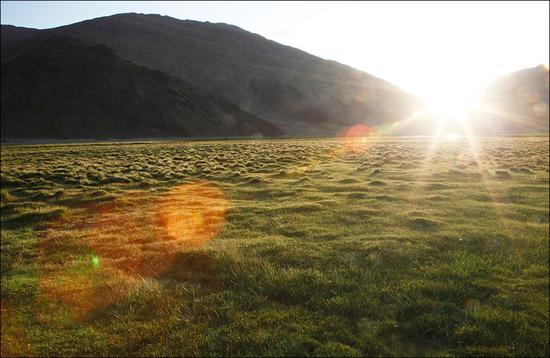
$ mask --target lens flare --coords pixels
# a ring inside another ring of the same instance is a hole
[[[374,134],[374,130],[371,128],[367,126],[362,124],[358,124],[347,129],[346,132],[346,138],[350,139],[353,138],[363,138],[372,136]]]
[[[92,260],[93,266],[106,265],[117,268],[131,275],[150,276],[160,274],[169,269],[174,257],[178,252],[201,246],[218,234],[225,222],[225,214],[228,204],[222,189],[206,181],[197,181],[177,186],[152,200],[146,193],[132,193],[132,197],[119,202],[112,203],[100,209],[87,235],[89,246],[96,256]]]
[[[193,247],[202,245],[219,233],[224,223],[225,213],[227,209],[227,202],[222,191],[217,187],[204,181],[196,182],[175,187],[159,199],[157,205],[158,221],[161,227],[165,230],[159,240],[171,240],[170,244],[179,248]]]
[[[221,231],[225,222],[225,215],[228,205],[223,192],[219,187],[206,181],[196,181],[180,185],[159,196],[153,197],[146,191],[128,191],[129,196],[107,203],[96,205],[54,224],[58,226],[49,231],[51,236],[45,240],[44,250],[52,253],[58,253],[68,248],[62,244],[75,238],[62,236],[72,234],[77,227],[81,236],[79,250],[89,253],[62,263],[51,263],[48,271],[41,273],[40,282],[41,293],[45,299],[63,303],[70,307],[75,319],[84,319],[96,310],[114,303],[133,289],[143,278],[161,275],[171,270],[180,253],[204,245]]]
[[[95,256],[96,255],[91,255],[90,261],[93,268],[98,269],[100,265],[100,262],[99,257]]]
[[[359,152],[366,149],[370,144],[375,134],[375,130],[372,128],[362,124],[358,124],[348,128],[344,131],[345,145],[344,150],[348,152]]]
[[[79,321],[87,319],[91,313],[99,309],[110,305],[122,298],[131,288],[135,284],[136,280],[120,273],[106,268],[99,270],[89,266],[85,259],[80,262],[73,263],[70,267],[57,267],[47,272],[42,272],[39,282],[42,299],[57,302],[61,302],[69,307],[74,319]],[[49,314],[42,314],[42,319],[44,324],[48,324]]]

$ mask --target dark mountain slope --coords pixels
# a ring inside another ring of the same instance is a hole
[[[20,27],[9,25],[1,25],[0,38],[1,36],[0,47],[1,48],[0,55],[0,62],[3,63],[8,61],[35,47],[45,40],[48,36],[44,36],[45,34],[42,30]]]
[[[2,50],[10,46],[14,43],[31,37],[41,32],[41,30],[30,28],[21,27],[17,27],[12,25],[2,25],[0,35],[0,45]]]
[[[53,37],[38,41],[20,56],[2,64],[1,89],[1,122],[2,138],[64,138],[186,136],[247,136],[258,134],[273,136],[282,133],[275,126],[241,110],[226,99],[206,94],[192,85],[158,71],[151,70],[119,58],[108,47],[101,45],[92,46],[73,39]]]
[[[372,125],[395,121],[410,115],[416,102],[413,97],[385,81],[336,62],[324,60],[291,47],[285,46],[230,25],[177,20],[166,16],[134,14],[122,14],[95,19],[44,31],[44,34],[54,34],[81,39],[90,43],[103,44],[113,49],[120,57],[149,68],[156,69],[189,82],[210,92],[221,94],[244,110],[281,126],[289,135],[320,134],[333,134],[342,126],[360,123]]]

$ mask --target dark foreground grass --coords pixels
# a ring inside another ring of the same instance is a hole
[[[548,356],[549,316],[549,219],[548,138],[481,138],[473,151],[467,141],[443,142],[433,146],[429,139],[408,138],[353,141],[338,140],[128,143],[2,147],[1,194],[1,355],[212,355],[389,356],[393,355],[440,356]]]

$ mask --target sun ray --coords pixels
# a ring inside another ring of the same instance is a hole
[[[528,125],[532,123],[532,117],[517,113],[500,109],[486,105],[482,104],[475,109],[478,111],[489,114],[504,118],[515,123],[522,125]]]
[[[501,225],[506,225],[502,211],[499,205],[495,201],[494,199],[497,195],[496,191],[491,187],[490,182],[490,178],[487,171],[485,164],[480,155],[480,149],[479,142],[478,138],[472,130],[468,120],[464,118],[460,123],[469,148],[470,153],[478,165],[482,183],[486,190],[489,194],[492,199],[491,202],[493,208]]]

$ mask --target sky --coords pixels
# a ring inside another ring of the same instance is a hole
[[[456,101],[468,101],[490,81],[502,75],[525,68],[549,63],[549,1],[527,2],[476,2],[254,2],[102,2],[64,2],[1,1],[1,23],[42,29],[60,26],[97,17],[126,12],[153,13],[184,19],[229,23],[289,46],[298,48],[317,56],[346,64],[391,82],[405,90],[431,101],[444,101],[450,98]]]

